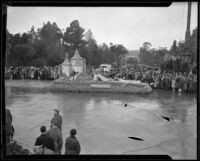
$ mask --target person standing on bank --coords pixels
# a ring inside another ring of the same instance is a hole
[[[12,115],[9,109],[6,108],[6,137],[8,142],[11,142],[9,141],[13,138],[14,132],[14,128],[12,124]]]
[[[59,128],[62,132],[62,117],[63,116],[59,115],[59,110],[58,109],[54,109],[54,116],[51,121],[51,125],[52,123],[58,127],[58,130]]]
[[[39,146],[43,145],[43,147],[47,148],[55,152],[56,152],[55,144],[54,143],[54,139],[47,134],[46,132],[46,128],[45,126],[41,126],[40,130],[41,134],[40,136],[36,138],[35,145],[35,146]]]
[[[65,146],[65,155],[78,155],[80,154],[80,150],[81,150],[80,144],[78,140],[75,136],[76,135],[76,131],[75,129],[71,129],[70,131],[70,135],[67,139],[66,137]]]
[[[63,145],[62,133],[58,127],[53,123],[52,123],[49,130],[47,132],[48,135],[54,139],[54,143],[56,148],[56,150],[55,150],[57,154],[61,154],[61,150]]]

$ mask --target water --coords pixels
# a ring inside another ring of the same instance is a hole
[[[49,127],[51,119],[53,115],[53,109],[58,108],[63,118],[63,142],[69,134],[70,128],[77,128],[77,136],[82,146],[81,154],[168,154],[174,159],[196,159],[196,109],[197,107],[195,94],[176,94],[171,91],[155,90],[149,94],[138,94],[132,95],[126,94],[74,93],[52,93],[47,90],[37,90],[30,88],[25,89],[19,86],[24,86],[31,87],[35,86],[40,87],[50,85],[50,82],[34,81],[25,81],[21,84],[20,81],[6,81],[6,107],[10,109],[13,116],[14,126],[16,130],[15,138],[26,146],[32,148],[34,144],[36,137],[40,135],[39,129],[41,125],[45,125]],[[140,142],[129,139],[128,137],[139,137],[145,141]],[[162,118],[163,115],[171,119],[169,122]],[[63,153],[64,151],[64,143],[63,145]]]

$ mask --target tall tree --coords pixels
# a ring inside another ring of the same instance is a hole
[[[114,58],[117,63],[118,66],[122,65],[122,62],[125,61],[125,55],[129,54],[128,53],[127,49],[122,45],[121,44],[117,45],[119,44],[115,45],[111,44],[110,48],[110,52],[111,52]]]
[[[55,22],[52,23],[52,24],[49,22],[46,23],[48,24],[43,24],[43,26],[42,28],[38,30],[38,38],[35,43],[37,57],[36,55],[35,59],[38,59],[42,57],[44,61],[42,62],[46,62],[46,65],[54,66],[60,64],[64,61],[65,53],[64,54],[64,49],[61,44],[62,34],[61,30],[60,30]]]
[[[6,53],[5,54],[6,58],[5,65],[7,66],[11,65],[10,60],[11,62],[12,57],[11,53],[12,43],[11,43],[13,35],[8,32],[10,31],[6,30]]]
[[[64,43],[66,48],[69,53],[69,57],[72,57],[74,53],[75,50],[85,46],[86,42],[84,39],[84,33],[85,29],[82,28],[79,24],[78,20],[74,20],[74,21],[70,23],[70,26],[66,28],[66,32],[65,32],[63,37]]]

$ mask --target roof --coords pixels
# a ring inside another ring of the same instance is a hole
[[[74,55],[71,59],[71,60],[76,59],[85,59],[83,58],[79,55],[79,52],[77,48]]]
[[[71,65],[71,63],[68,58],[68,53],[66,53],[66,57],[64,63],[63,61],[62,65],[67,66]]]

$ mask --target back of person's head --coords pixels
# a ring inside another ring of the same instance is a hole
[[[71,129],[70,131],[70,135],[73,136],[77,135],[76,134],[76,129]]]
[[[42,133],[46,132],[46,128],[43,124],[43,126],[41,126],[40,130]]]

